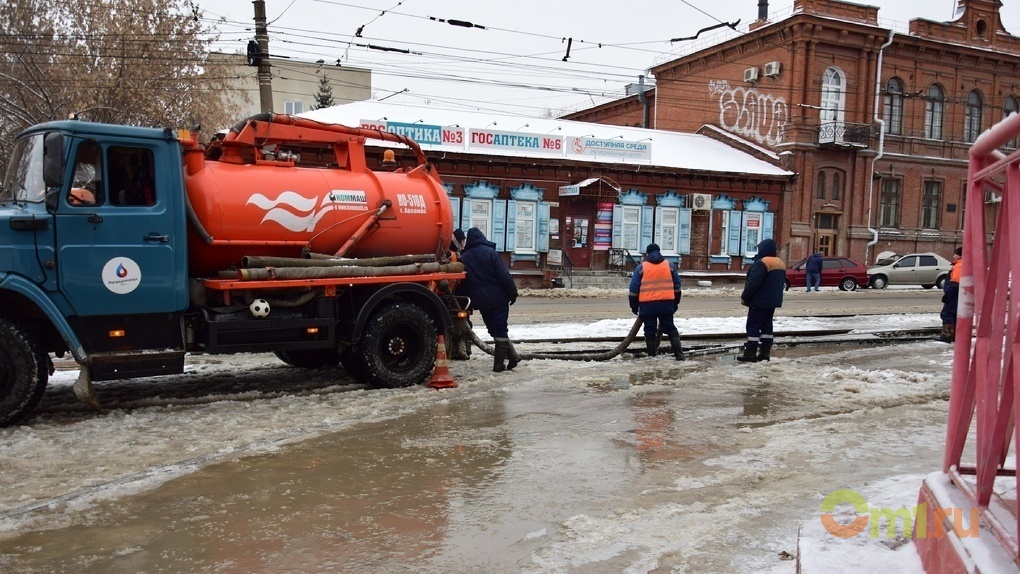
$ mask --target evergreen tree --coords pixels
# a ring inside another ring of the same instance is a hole
[[[319,109],[331,107],[336,105],[332,92],[332,88],[326,74],[323,72],[320,78],[318,90],[314,97],[315,97],[315,103],[312,109]]]

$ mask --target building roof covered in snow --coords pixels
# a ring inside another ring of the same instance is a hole
[[[378,129],[402,134],[416,141],[428,153],[447,151],[483,155],[553,159],[585,162],[650,166],[726,174],[742,174],[764,176],[788,176],[794,173],[705,135],[564,120],[469,111],[371,101],[361,101],[307,112],[300,115],[317,121]]]

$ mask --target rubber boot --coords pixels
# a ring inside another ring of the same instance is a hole
[[[684,361],[685,358],[682,347],[682,343],[679,334],[670,337],[670,341],[672,349],[674,356],[677,361]]]
[[[744,343],[743,354],[738,356],[736,360],[743,362],[756,362],[757,358],[758,342],[754,341],[748,341]]]
[[[773,339],[762,339],[760,343],[756,361],[770,361],[770,352],[773,345]]]
[[[519,364],[521,357],[516,351],[511,341],[507,341],[508,348],[508,352],[507,357],[508,361],[506,366],[506,370],[511,370]]]
[[[939,339],[943,342],[950,343],[954,341],[955,329],[955,324],[942,324],[941,331]]]
[[[493,363],[493,372],[503,372],[506,368],[505,363],[509,350],[509,340],[503,339],[505,340],[496,340],[493,355],[494,362]]]
[[[660,343],[660,337],[657,335],[645,335],[646,348],[648,356],[652,357],[656,356]]]

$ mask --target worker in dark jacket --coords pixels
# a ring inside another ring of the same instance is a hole
[[[745,284],[741,297],[741,303],[748,308],[746,327],[747,341],[744,345],[743,354],[737,357],[739,361],[745,362],[770,361],[770,351],[774,342],[773,319],[776,308],[781,307],[785,288],[786,270],[784,261],[777,256],[777,247],[774,239],[765,239],[758,244],[755,258],[747,273]]]
[[[679,333],[674,323],[673,316],[678,307],[682,295],[680,278],[674,265],[664,259],[657,244],[652,243],[647,246],[645,260],[634,270],[629,291],[629,301],[632,312],[643,319],[646,348],[649,356],[656,356],[660,341],[657,328],[661,326],[663,331],[669,338],[676,361],[683,361],[684,357]]]
[[[464,319],[454,318],[453,322],[452,339],[448,353],[451,360],[469,360],[471,353],[471,336],[472,324],[469,318]],[[448,257],[453,262],[458,262],[466,240],[466,236],[462,229],[456,228],[448,250]],[[455,297],[467,297],[466,287],[461,280],[454,291]],[[456,309],[461,309],[461,301],[455,298],[453,303]]]
[[[807,258],[805,267],[806,273],[806,291],[811,291],[813,286],[815,291],[819,291],[821,279],[821,275],[823,264],[823,257],[820,252],[816,252]]]
[[[478,309],[489,333],[495,343],[493,371],[498,372],[514,368],[520,360],[508,337],[509,306],[516,302],[518,294],[516,286],[506,266],[495,250],[495,244],[487,240],[480,229],[473,227],[468,230],[465,245],[460,258],[465,267],[466,277],[464,284],[473,308]]]

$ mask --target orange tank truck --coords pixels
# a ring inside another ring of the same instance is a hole
[[[0,196],[0,230],[0,286],[0,369],[8,379],[0,388],[0,427],[26,418],[40,400],[48,380],[51,355],[71,355],[81,366],[75,394],[95,407],[100,403],[92,382],[182,373],[187,353],[269,352],[296,368],[336,367],[339,372],[372,387],[397,387],[425,383],[434,367],[439,334],[449,340],[455,322],[466,320],[467,301],[456,301],[452,288],[464,277],[463,266],[447,258],[454,225],[451,205],[438,174],[416,142],[397,134],[317,122],[287,115],[259,114],[236,124],[226,135],[202,146],[194,133],[68,120],[32,126],[17,137],[7,184]],[[370,169],[364,147],[371,140],[400,152],[402,165]],[[85,184],[93,193],[95,202],[76,202],[71,190]]]

